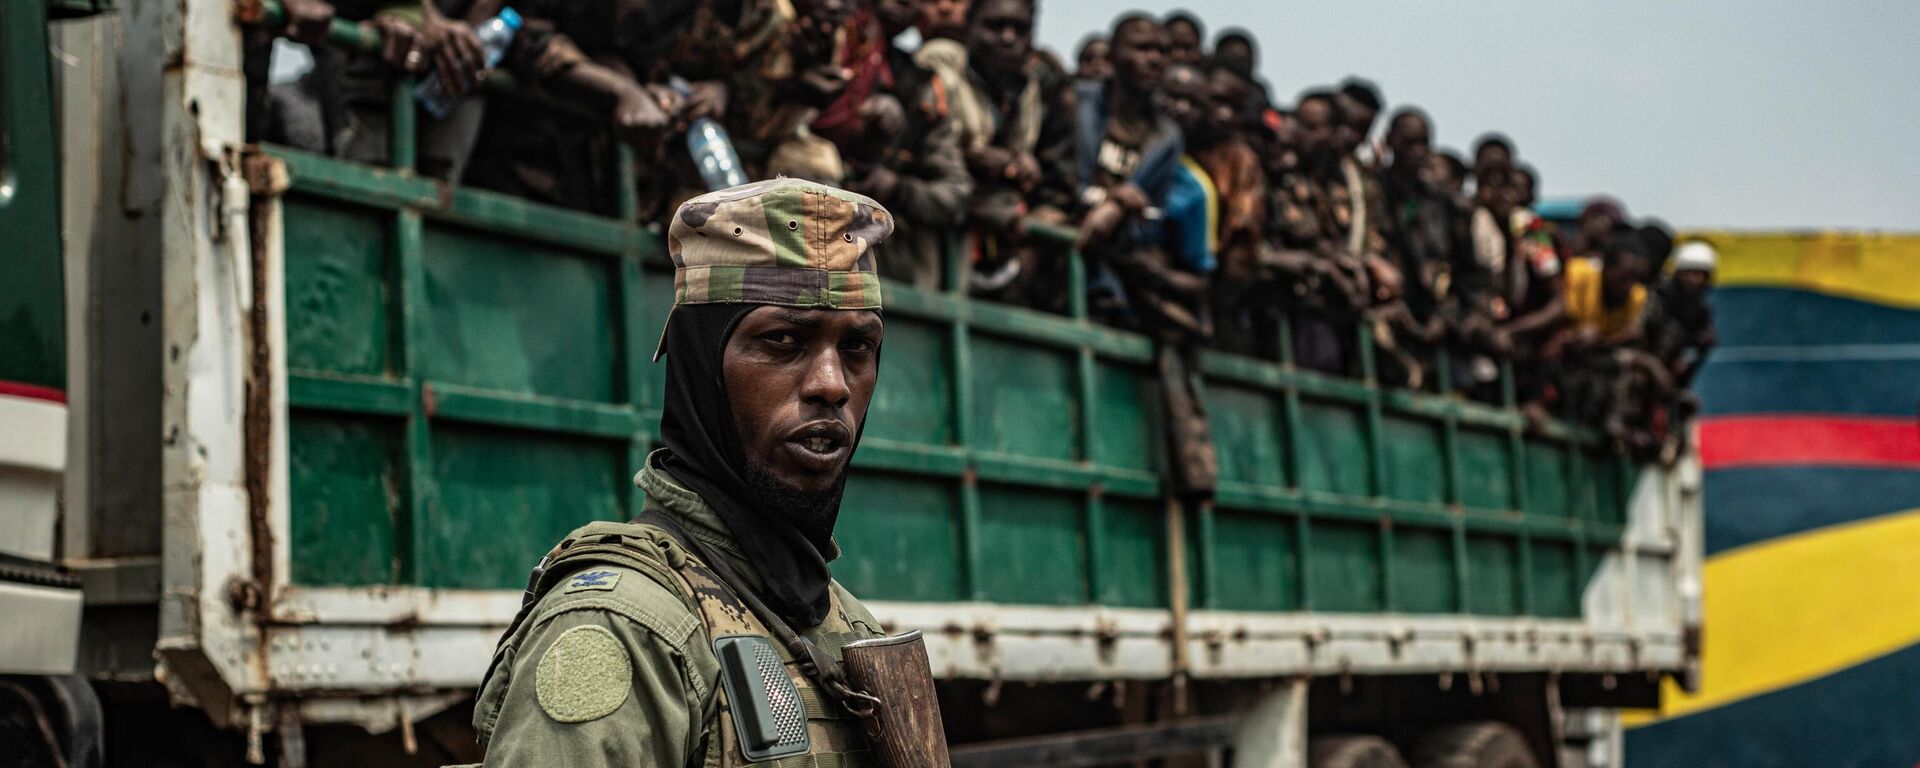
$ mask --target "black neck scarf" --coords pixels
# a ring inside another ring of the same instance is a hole
[[[659,465],[676,480],[701,496],[717,513],[761,579],[764,602],[798,630],[818,626],[830,611],[828,553],[832,552],[832,516],[821,526],[800,526],[786,516],[753,504],[745,474],[746,462],[724,383],[722,360],[726,343],[741,318],[761,304],[684,305],[673,309],[666,334],[667,368],[660,436],[667,450]]]

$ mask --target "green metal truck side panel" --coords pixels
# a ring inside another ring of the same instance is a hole
[[[1529,443],[1526,448],[1525,465],[1527,469],[1526,486],[1527,491],[1522,507],[1530,515],[1571,518],[1579,513],[1572,507],[1573,495],[1567,486],[1569,479],[1566,451],[1558,446]]]
[[[0,257],[0,380],[58,390],[66,389],[65,298],[61,232],[60,194],[48,57],[46,6],[34,0],[0,4],[0,232],[6,235],[5,255]]]
[[[555,435],[459,425],[436,426],[433,439],[435,498],[417,532],[424,539],[416,548],[423,554],[416,580],[424,586],[487,589],[521,589],[541,553],[573,529],[592,521],[629,519],[626,445],[618,442],[574,439]]]
[[[1017,344],[985,336],[972,341],[974,400],[971,437],[977,449],[1029,457],[1068,460],[1077,459],[1078,427],[1075,411],[1073,359],[1067,354]]]
[[[1518,562],[1515,552],[1516,546],[1514,539],[1488,536],[1468,536],[1467,561],[1468,584],[1466,606],[1466,613],[1497,616],[1517,615],[1520,611],[1520,603],[1516,581]]]
[[[590,260],[570,251],[542,244],[429,224],[423,244],[428,314],[423,374],[432,380],[529,395],[606,403],[615,402],[624,388],[622,351],[616,345],[613,291],[618,282],[614,264],[604,259]]]
[[[1116,468],[1156,474],[1160,469],[1162,455],[1158,449],[1162,439],[1158,426],[1156,388],[1152,385],[1145,369],[1100,362],[1095,365],[1092,415],[1097,427],[1091,432],[1091,446],[1100,463]]]
[[[649,361],[671,301],[671,281],[655,237],[634,226],[465,189],[443,190],[406,175],[277,149],[294,183],[285,197],[294,582],[309,585],[407,584],[514,590],[551,541],[582,522],[631,515],[638,497],[629,480],[656,436],[662,369]],[[1232,610],[1578,615],[1582,588],[1620,533],[1629,471],[1562,425],[1531,433],[1515,411],[1305,373],[1250,359],[1208,354],[1203,361],[1222,473],[1218,506],[1186,515],[1188,586],[1196,607]],[[861,596],[876,600],[1163,607],[1168,604],[1166,520],[1158,473],[1163,446],[1148,342],[1094,324],[888,285],[882,379],[843,509],[836,574]]]
[[[1297,541],[1294,523],[1288,517],[1266,513],[1245,513],[1222,510],[1217,514],[1214,565],[1221,577],[1216,582],[1219,588],[1211,607],[1229,610],[1267,611],[1286,611],[1299,609]]]
[[[950,481],[881,472],[864,473],[848,485],[835,537],[844,552],[854,553],[833,564],[835,575],[852,591],[871,600],[945,602],[963,599],[964,591],[956,489]],[[889,326],[890,345],[894,330]]]
[[[1158,502],[1107,498],[1100,502],[1102,553],[1092,564],[1100,575],[1101,589],[1096,603],[1118,607],[1162,607],[1168,605],[1167,570],[1167,552],[1164,545],[1165,514]]]
[[[287,363],[290,369],[376,376],[394,372],[391,350],[396,333],[390,274],[395,267],[391,256],[391,212],[383,216],[379,209],[336,204],[308,198],[290,199],[285,210],[284,240],[296,246],[298,257],[286,260]]]
[[[862,438],[942,445],[952,442],[953,382],[950,361],[951,353],[947,330],[934,324],[902,317],[888,317],[885,326],[884,352],[881,356],[880,384],[869,407],[868,424]]]
[[[629,369],[636,369],[641,388],[630,393],[633,402],[657,410],[665,384],[665,366],[652,364],[652,356],[658,345],[673,303],[674,290],[670,272],[641,272],[637,259],[629,259],[630,265],[622,268],[644,278],[636,295],[638,306],[628,311],[636,316],[628,320],[627,325],[635,335],[632,340],[636,351],[645,355],[629,361]],[[883,354],[883,366],[890,363]],[[658,421],[656,415],[647,421]],[[887,332],[893,332],[890,324]]]
[[[986,565],[976,582],[984,600],[1009,603],[1079,605],[1091,602],[1086,576],[1088,560],[1082,513],[1072,494],[1048,491],[1037,492],[1008,485],[982,484],[980,491],[982,555]]]
[[[1383,417],[1382,422],[1382,447],[1386,460],[1385,497],[1407,501],[1439,503],[1446,501],[1445,461],[1439,459],[1444,455],[1440,425],[1431,422],[1397,417]]]
[[[1461,486],[1458,501],[1467,506],[1488,509],[1505,509],[1514,507],[1512,468],[1507,436],[1478,430],[1460,429],[1459,434],[1458,457]]]
[[[1383,572],[1378,530],[1372,526],[1342,522],[1322,522],[1313,524],[1311,531],[1311,566],[1309,599],[1312,610],[1332,612],[1369,612],[1383,610]]]
[[[400,422],[392,419],[352,417],[333,413],[303,413],[290,420],[290,490],[297,503],[291,516],[290,554],[292,577],[296,583],[347,586],[388,585],[398,583],[398,537],[406,516],[400,455]]]
[[[1596,474],[1596,481],[1590,484],[1590,491],[1594,496],[1595,500],[1591,507],[1593,521],[1605,525],[1624,525],[1627,520],[1627,507],[1630,500],[1629,489],[1633,488],[1637,478],[1637,469],[1623,457],[1591,450],[1586,453],[1587,460]]]
[[[1298,485],[1305,490],[1359,497],[1372,496],[1369,460],[1363,413],[1347,405],[1321,401],[1303,401],[1301,405],[1300,439],[1303,443],[1301,476]]]
[[[1582,584],[1578,580],[1574,547],[1562,543],[1536,542],[1531,551],[1534,590],[1530,614],[1557,618],[1578,616]]]
[[[1454,576],[1455,560],[1451,533],[1447,530],[1425,529],[1402,527],[1394,531],[1395,561],[1397,569],[1394,596],[1395,609],[1410,613],[1447,613],[1459,610],[1459,593]]]
[[[1261,393],[1239,387],[1211,386],[1206,393],[1210,421],[1219,459],[1221,480],[1280,488],[1286,484],[1285,471],[1286,464],[1285,445],[1280,402]]]

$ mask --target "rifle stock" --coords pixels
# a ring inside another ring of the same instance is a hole
[[[939,705],[933,683],[925,642],[919,630],[899,635],[857,642],[844,646],[842,663],[849,684],[875,697],[880,702],[867,722],[870,739],[883,768],[949,768],[950,764]]]

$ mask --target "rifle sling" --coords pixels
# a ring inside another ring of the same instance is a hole
[[[871,697],[850,688],[840,663],[809,640],[792,629],[789,624],[750,590],[741,588],[744,583],[724,558],[713,556],[698,539],[689,534],[667,515],[654,509],[646,509],[633,522],[656,527],[667,533],[669,537],[709,566],[725,588],[742,602],[800,664],[801,669],[824,692],[849,711],[859,714],[871,712]]]

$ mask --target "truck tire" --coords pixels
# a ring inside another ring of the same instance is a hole
[[[1407,764],[1393,744],[1377,736],[1357,734],[1337,734],[1312,738],[1309,743],[1307,767],[1312,768],[1407,768]]]
[[[1467,722],[1442,727],[1423,735],[1416,741],[1412,754],[1414,768],[1538,768],[1538,762],[1520,732],[1510,725],[1496,722]]]
[[[102,719],[99,701],[86,679],[75,675],[61,676],[0,676],[0,755],[9,755],[7,765],[28,767],[97,768],[102,762]]]

